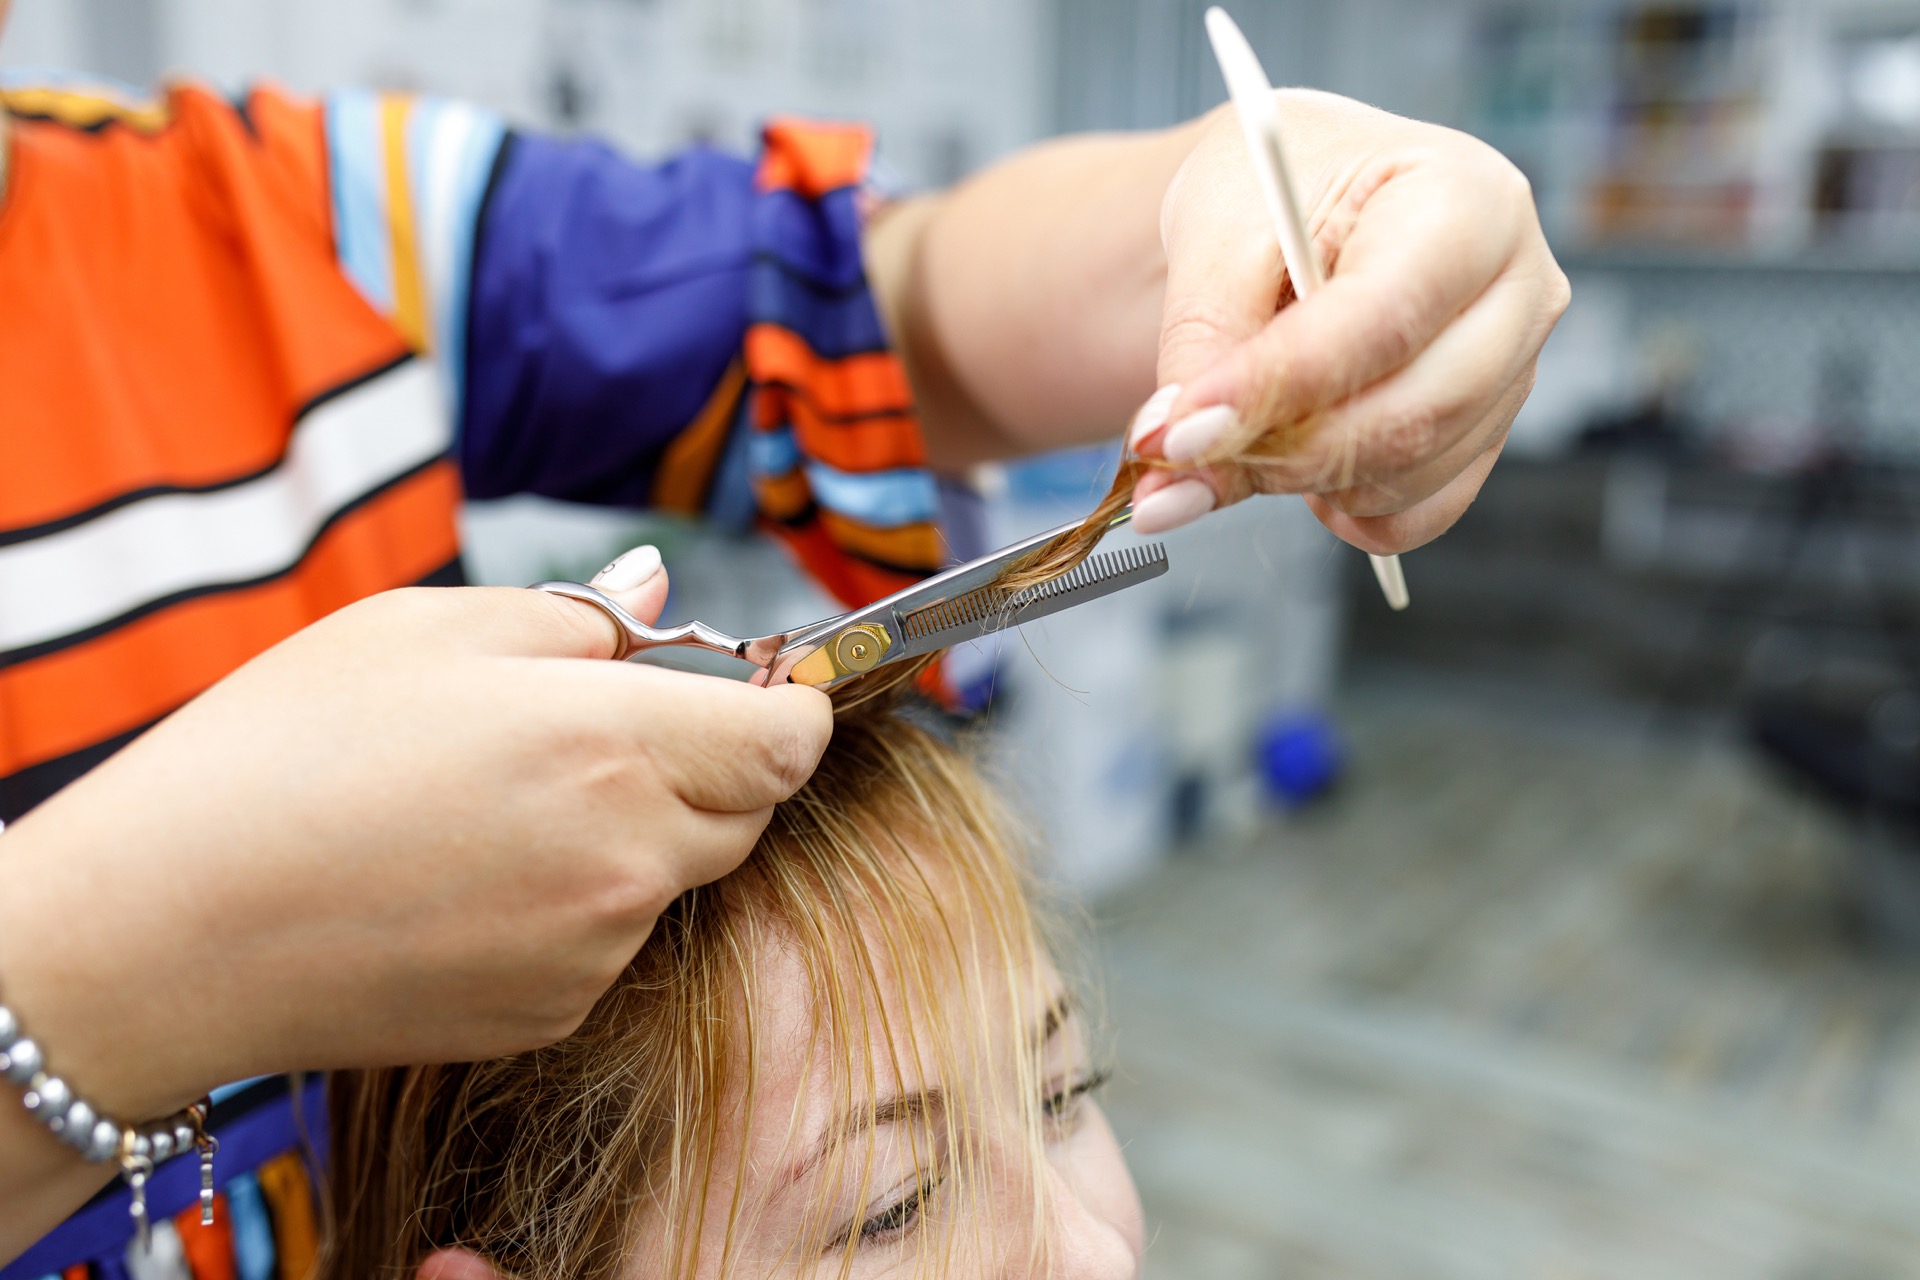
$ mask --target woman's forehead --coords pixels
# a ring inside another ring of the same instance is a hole
[[[868,1081],[876,1094],[911,1094],[940,1089],[966,1063],[997,1071],[1012,1065],[1061,995],[1062,979],[1043,950],[1016,957],[982,937],[924,948],[869,923],[859,937],[820,955],[790,936],[765,934],[748,960],[747,989],[750,1034],[740,1045],[751,1057],[738,1065],[750,1073],[755,1117],[790,1116],[798,1134],[829,1123],[836,1108],[867,1103]],[[754,1124],[759,1135],[777,1140],[786,1125]]]

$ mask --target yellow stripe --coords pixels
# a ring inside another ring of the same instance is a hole
[[[673,440],[663,455],[656,476],[653,505],[658,509],[688,514],[701,513],[716,464],[726,446],[737,403],[746,379],[743,363],[736,358],[694,421]]]
[[[0,91],[0,107],[18,115],[50,118],[75,127],[88,128],[107,120],[114,120],[144,132],[155,132],[169,123],[169,108],[164,99],[130,102],[104,88],[93,91],[37,86],[20,86]]]
[[[428,351],[431,337],[419,262],[417,229],[408,174],[406,128],[413,104],[410,98],[389,94],[381,99],[381,129],[385,154],[389,220],[392,243],[394,321],[401,334],[416,351]]]

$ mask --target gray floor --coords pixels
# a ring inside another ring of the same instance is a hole
[[[1120,1076],[1107,1099],[1143,1191],[1153,1236],[1147,1272],[1157,1277],[1556,1278],[1855,1280],[1920,1276],[1920,971],[1872,955],[1845,926],[1847,834],[1714,735],[1657,730],[1600,707],[1450,682],[1376,674],[1342,709],[1354,756],[1349,784],[1336,799],[1241,846],[1189,857],[1102,908],[1100,932]]]

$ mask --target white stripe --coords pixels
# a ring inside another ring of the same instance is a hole
[[[421,227],[420,242],[421,258],[438,335],[448,332],[445,308],[454,273],[453,252],[457,237],[457,220],[468,211],[460,209],[456,186],[464,156],[464,147],[475,126],[472,114],[440,104],[422,104],[415,110],[433,112],[424,162],[425,176],[416,195]]]
[[[420,252],[432,317],[434,356],[449,387],[449,408],[458,417],[463,389],[464,345],[474,226],[491,164],[504,131],[496,118],[464,105],[424,99],[415,106],[416,120],[408,139],[425,138],[409,159],[416,189]]]
[[[112,620],[150,602],[187,590],[256,580],[289,569],[300,559],[329,517],[362,496],[447,451],[450,441],[441,387],[434,370],[424,362],[410,361],[319,406],[299,422],[283,465],[246,484],[212,493],[159,495],[130,504],[70,529],[0,550],[0,652],[54,640]]]

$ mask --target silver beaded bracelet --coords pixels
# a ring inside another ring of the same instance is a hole
[[[212,1101],[206,1097],[164,1119],[133,1126],[121,1124],[79,1096],[65,1081],[47,1071],[43,1049],[26,1034],[14,1012],[0,1003],[0,1078],[25,1088],[23,1100],[27,1112],[91,1163],[116,1162],[131,1191],[130,1214],[142,1250],[150,1250],[151,1228],[146,1201],[146,1186],[157,1164],[193,1149],[199,1151],[201,1223],[212,1225],[214,1201],[213,1156],[219,1144],[206,1127]]]

